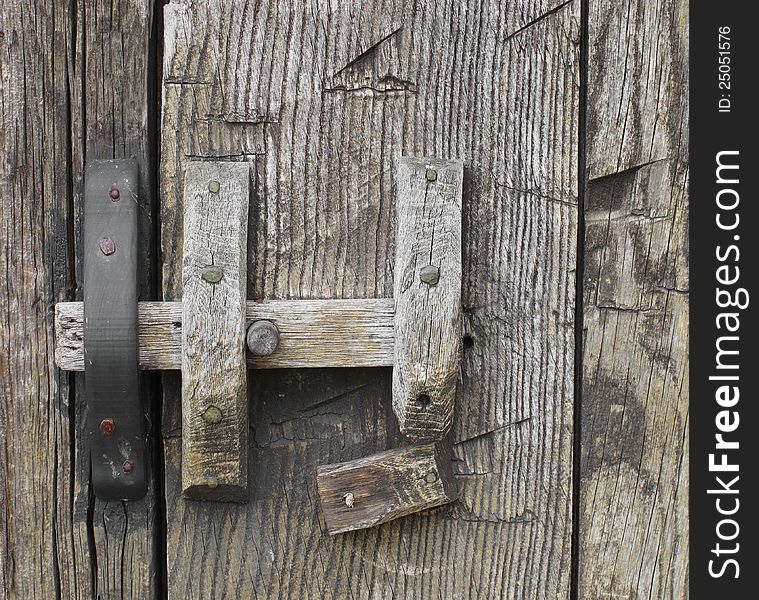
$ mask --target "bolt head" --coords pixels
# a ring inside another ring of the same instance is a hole
[[[439,281],[440,275],[440,271],[438,267],[433,265],[428,265],[421,268],[420,273],[420,280],[424,283],[432,286],[436,285]]]
[[[217,181],[213,180],[208,183],[208,188],[210,192],[215,194],[219,193],[220,189],[220,183]]]
[[[109,237],[100,238],[99,245],[102,253],[107,256],[111,255],[116,251],[116,246],[113,240]]]
[[[130,459],[128,459],[123,462],[122,468],[123,472],[127,474],[132,472],[134,469],[134,461]]]
[[[425,175],[427,181],[429,182],[433,182],[437,180],[437,171],[434,169],[427,169]]]
[[[437,481],[437,477],[436,473],[432,472],[428,472],[425,478],[425,479],[427,483],[433,483]]]
[[[207,282],[213,284],[219,283],[223,277],[223,273],[221,269],[214,267],[208,267],[202,271],[201,276],[202,279]]]
[[[279,338],[279,333],[275,324],[266,320],[261,320],[253,323],[248,329],[246,338],[248,347],[252,354],[258,356],[268,356],[275,352],[278,346]]]
[[[115,202],[119,200],[120,198],[120,192],[118,188],[114,185],[111,189],[109,193],[111,200]]]
[[[202,416],[205,421],[210,424],[216,424],[220,422],[223,417],[223,413],[216,405],[211,405],[203,412]]]
[[[99,430],[102,436],[111,436],[115,429],[115,424],[113,420],[109,418],[106,418],[101,421],[99,426]]]

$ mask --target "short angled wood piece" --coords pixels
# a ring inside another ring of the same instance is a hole
[[[441,440],[451,425],[461,349],[462,310],[461,305],[461,218],[463,167],[462,161],[403,157],[398,160],[397,179],[397,229],[394,286],[395,312],[395,355],[393,375],[393,407],[403,433],[410,439],[416,441]]]
[[[182,280],[183,284],[181,369],[182,373],[182,488],[186,497],[222,501],[243,501],[247,499],[248,453],[248,408],[245,354],[245,327],[247,260],[247,222],[249,199],[249,168],[247,164],[216,162],[190,162],[186,168],[184,190],[184,234]]]
[[[450,453],[446,446],[425,444],[391,450],[347,462],[321,466],[317,470],[317,489],[324,518],[328,532],[332,535],[348,531],[371,527],[407,515],[449,503],[456,497],[451,468]]]

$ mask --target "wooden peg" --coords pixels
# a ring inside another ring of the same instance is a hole
[[[181,368],[182,372],[182,489],[187,497],[200,499],[242,501],[247,498],[248,422],[248,405],[246,379],[245,329],[247,258],[247,222],[249,198],[249,166],[241,163],[191,162],[186,167],[184,190],[184,216],[182,334]]]
[[[334,534],[371,527],[403,516],[449,503],[455,499],[455,489],[451,468],[450,453],[444,445],[426,444],[394,449],[351,461],[322,466],[317,468],[317,489],[325,522],[329,533]]]
[[[404,157],[399,159],[397,175],[397,227],[394,287],[395,312],[395,354],[393,376],[393,407],[403,433],[410,439],[417,441],[441,440],[450,428],[460,361],[462,316],[461,307],[461,210],[463,167],[462,161]]]

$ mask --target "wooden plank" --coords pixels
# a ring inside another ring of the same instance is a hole
[[[247,499],[248,425],[248,404],[245,357],[245,298],[247,278],[247,236],[249,193],[249,166],[244,164],[216,162],[191,162],[186,165],[184,192],[184,241],[182,271],[183,294],[181,343],[182,401],[182,488],[187,497],[197,499],[241,501]]]
[[[585,206],[583,387],[582,394],[578,596],[582,598],[619,597],[682,598],[688,595],[688,340],[687,197],[688,131],[687,2],[680,0],[652,3],[643,1],[591,0],[588,10],[589,24],[587,171]]]
[[[250,326],[254,321],[265,320],[273,322],[279,330],[280,340],[276,352],[267,356],[247,355],[248,367],[261,369],[282,368],[359,367],[392,366],[394,354],[394,304],[391,298],[356,300],[277,300],[266,302],[247,301],[246,306],[246,325]],[[142,302],[138,304],[139,322],[140,368],[144,370],[169,370],[181,368],[182,302]],[[82,302],[57,303],[55,309],[56,363],[61,370],[83,371],[83,325]]]
[[[398,155],[458,157],[466,161],[462,207],[464,346],[453,426],[453,469],[460,499],[427,515],[411,515],[373,528],[335,537],[322,533],[315,484],[315,465],[347,461],[402,445],[392,406],[390,369],[259,370],[251,385],[250,503],[241,505],[188,502],[181,498],[181,434],[175,376],[167,376],[164,391],[168,597],[289,598],[564,598],[569,596],[572,470],[579,68],[579,2],[528,0],[521,3],[387,0],[295,2],[219,3],[197,1],[166,4],[161,178],[164,299],[181,298],[182,165],[197,156],[247,161],[254,170],[250,223],[248,299],[392,297],[395,250],[395,165]]]
[[[332,535],[375,526],[401,517],[447,504],[455,499],[455,485],[451,470],[450,449],[437,448],[434,443],[394,449],[350,461],[320,466],[317,470],[317,488],[322,512],[328,532]]]
[[[0,106],[0,218],[4,292],[0,301],[0,316],[7,325],[0,335],[0,398],[0,437],[7,452],[0,466],[4,503],[0,525],[0,597],[37,598],[152,597],[156,590],[155,495],[151,490],[144,501],[124,503],[93,502],[89,486],[89,449],[85,433],[86,412],[80,379],[55,369],[52,306],[57,302],[81,298],[81,254],[76,242],[81,234],[81,205],[84,158],[137,157],[143,168],[143,184],[148,191],[154,182],[145,166],[152,154],[147,125],[157,103],[148,101],[153,1],[131,0],[113,6],[102,3],[56,3],[33,1],[5,3],[0,14],[0,71],[3,75]],[[152,196],[141,191],[144,257],[152,256]],[[149,268],[143,269],[142,292],[149,293],[149,282],[155,280]]]
[[[403,157],[398,159],[396,216],[397,226],[394,295],[396,312],[395,323],[395,355],[393,375],[393,406],[402,431],[409,439],[419,441],[440,440],[449,431],[452,421],[462,344],[461,269],[461,207],[463,176],[463,162],[436,159]]]

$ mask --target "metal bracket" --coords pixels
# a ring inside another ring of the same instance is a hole
[[[138,356],[137,271],[137,230],[139,174],[136,161],[131,160],[88,161],[85,176],[84,217],[84,341],[85,395],[88,412],[88,434],[90,438],[92,482],[95,495],[102,499],[137,499],[145,496],[147,485],[145,422],[140,395]]]

